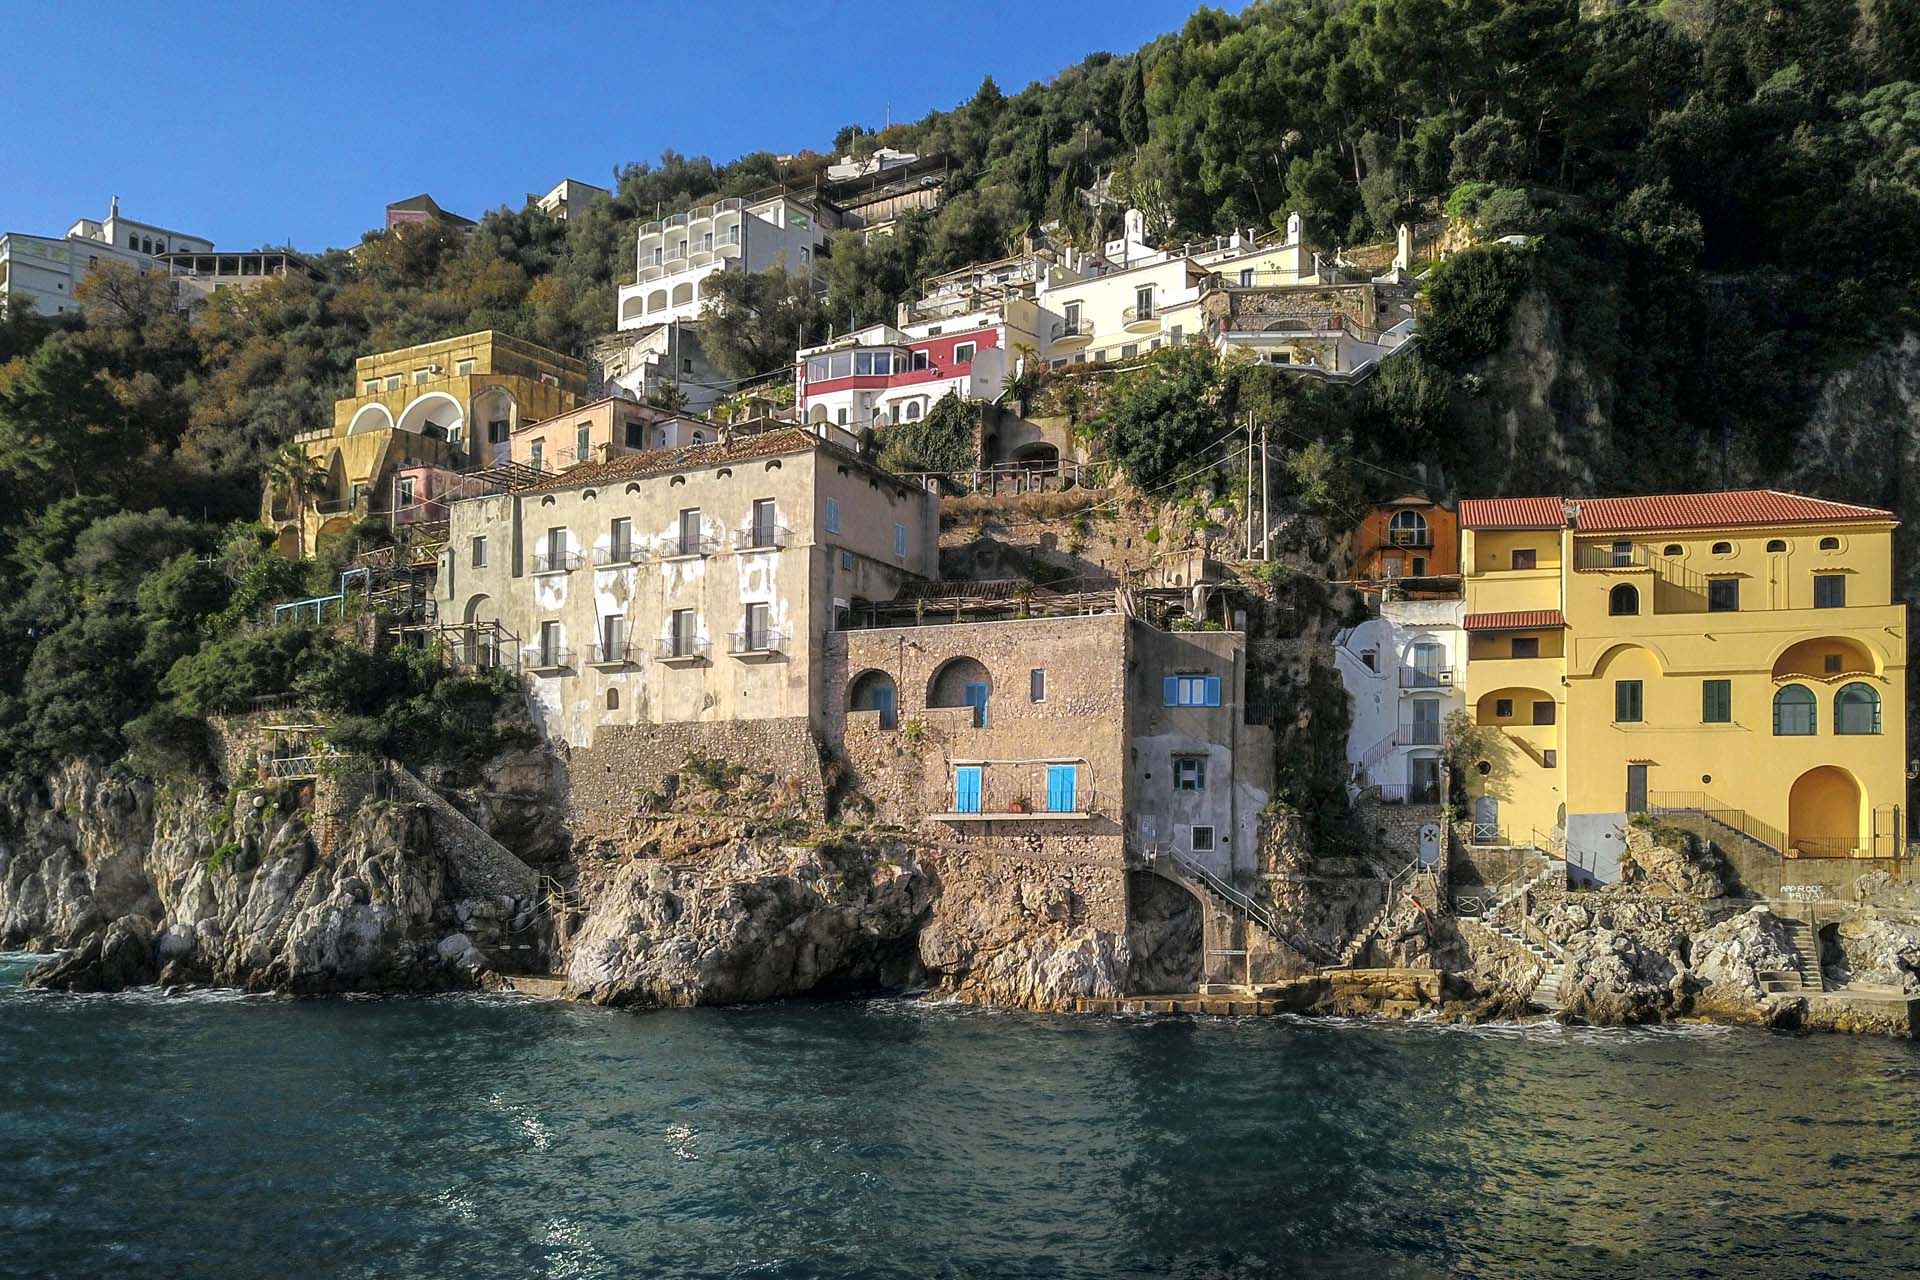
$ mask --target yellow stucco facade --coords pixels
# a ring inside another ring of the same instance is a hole
[[[303,504],[269,486],[262,513],[286,554],[311,553],[322,538],[342,532],[363,518],[388,512],[392,498],[387,489],[394,469],[411,463],[459,469],[507,461],[514,429],[571,410],[587,393],[587,369],[582,361],[490,330],[357,359],[354,374],[354,393],[335,401],[333,427],[306,432],[295,438],[325,480],[309,488]]]
[[[1738,815],[1738,825],[1790,858],[1887,855],[1901,839],[1904,820],[1906,608],[1892,599],[1892,517],[1889,513],[1764,493],[1562,503],[1553,498],[1554,528],[1525,499],[1463,503],[1462,562],[1467,602],[1469,715],[1488,733],[1467,779],[1481,836],[1528,844],[1564,836],[1570,859],[1611,879],[1628,814],[1650,810]]]

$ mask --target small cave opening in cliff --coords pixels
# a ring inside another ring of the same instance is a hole
[[[850,951],[839,966],[806,993],[806,997],[825,1000],[855,999],[920,991],[931,985],[933,976],[921,960],[917,927],[897,937],[872,938]]]
[[[1129,990],[1135,994],[1191,993],[1199,988],[1202,974],[1204,921],[1201,905],[1190,892],[1151,871],[1133,871],[1128,874],[1128,901]]]

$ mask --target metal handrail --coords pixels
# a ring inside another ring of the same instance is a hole
[[[624,567],[645,562],[649,557],[649,551],[645,545],[638,543],[631,543],[624,546],[615,546],[604,548],[596,548],[593,553],[593,562],[596,567],[604,568],[613,567]]]
[[[671,637],[656,640],[656,657],[663,659],[696,659],[706,657],[710,654],[711,646],[709,642],[695,638],[689,638],[683,641]]]
[[[589,664],[594,665],[604,665],[621,664],[630,662],[631,644],[623,641],[615,645],[596,643],[590,647]]]
[[[535,670],[556,670],[573,666],[574,656],[572,649],[562,648],[544,648],[536,647],[527,659],[528,668]]]
[[[1702,791],[1656,791],[1647,793],[1645,811],[1652,815],[1675,813],[1696,813],[1766,847],[1776,854],[1784,856],[1789,846],[1787,834],[1776,827],[1754,818],[1745,811],[1726,804]]]
[[[580,567],[583,561],[581,554],[573,551],[549,552],[536,552],[533,558],[533,573],[538,574],[569,572]]]
[[[1399,669],[1399,687],[1406,689],[1427,688],[1437,689],[1451,687],[1454,681],[1454,672],[1450,667],[1427,669],[1402,665]]]
[[[1323,962],[1334,958],[1331,952],[1313,940],[1284,931],[1275,917],[1251,897],[1220,878],[1204,866],[1169,846],[1147,851],[1150,862],[1162,853],[1183,873],[1202,882],[1208,889],[1243,913],[1274,937],[1293,949]]]
[[[768,629],[757,631],[736,631],[730,635],[729,654],[742,655],[785,652],[789,637],[785,632]]]
[[[761,550],[782,549],[789,545],[791,530],[785,526],[762,527],[736,530],[733,535],[734,548],[738,550]]]
[[[700,556],[715,554],[719,547],[718,539],[710,535],[702,534],[697,536],[676,535],[667,537],[659,543],[658,554],[664,558]]]

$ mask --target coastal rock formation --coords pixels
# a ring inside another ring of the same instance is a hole
[[[507,895],[467,891],[460,865],[433,836],[425,805],[369,800],[323,854],[305,820],[266,801],[228,813],[216,791],[177,784],[156,794],[147,784],[76,764],[54,774],[42,796],[16,796],[15,820],[0,838],[0,945],[64,951],[28,976],[29,985],[79,990],[112,990],[148,982],[206,982],[247,988],[315,992],[367,989],[423,989],[481,986],[488,967],[485,950],[534,931],[532,902]]]
[[[566,968],[567,992],[572,997],[609,1005],[684,1006],[757,1001],[851,985],[906,985],[914,973],[913,939],[932,897],[932,882],[899,848],[833,844],[799,847],[748,838],[678,861],[639,857],[618,868],[590,897],[585,919],[576,933]]]
[[[1621,885],[1706,899],[1722,897],[1727,892],[1734,877],[1721,856],[1710,844],[1703,844],[1683,830],[1643,826],[1636,823],[1628,825],[1621,857]]]
[[[1703,987],[1696,1004],[1744,1012],[1762,1004],[1765,987],[1761,974],[1768,972],[1793,972],[1799,960],[1784,926],[1764,905],[1755,907],[1718,923],[1693,938],[1691,948],[1692,974]]]
[[[1837,982],[1892,988],[1910,996],[1920,996],[1920,928],[1871,917],[1850,919],[1835,925],[1830,936],[1839,954],[1829,957],[1829,969]]]
[[[1066,880],[1043,865],[998,858],[975,859],[943,849],[933,860],[940,887],[930,918],[919,939],[919,954],[940,990],[964,1001],[1041,1010],[1067,1009],[1074,998],[1118,996],[1126,990],[1129,959],[1127,940],[1091,923],[1079,894]]]

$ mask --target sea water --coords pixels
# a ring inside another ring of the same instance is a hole
[[[1920,1271],[1920,1048],[1899,1041],[1707,1028],[1616,1030],[1306,1021],[1032,1016],[896,998],[638,1014],[487,995],[306,1000],[224,993],[77,996],[20,989],[27,957],[0,958],[0,1274],[9,1277],[661,1277],[1902,1276]]]

